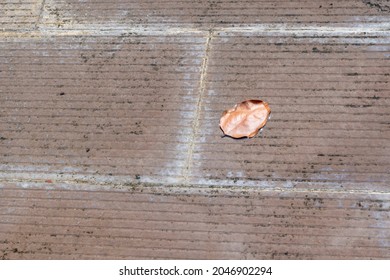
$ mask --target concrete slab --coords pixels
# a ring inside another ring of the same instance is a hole
[[[110,187],[55,184],[16,183],[3,185],[0,191],[1,199],[0,258],[7,259],[159,259],[359,259],[386,259],[390,258],[389,241],[389,197],[388,193],[331,192],[291,190],[273,190],[263,191],[259,189],[147,187],[139,185],[132,188],[114,188]]]
[[[202,36],[181,34],[181,36],[131,36],[125,34],[121,36],[85,36],[76,38],[72,36],[0,38],[2,51],[0,59],[2,72],[0,85],[2,110],[1,135],[2,179],[71,180],[132,183],[140,181],[155,183],[173,183],[180,176],[187,157],[188,138],[191,133],[191,123],[195,113],[200,71],[205,40]]]
[[[213,32],[209,52],[205,93],[202,100],[200,117],[193,157],[195,169],[191,175],[194,183],[237,185],[298,187],[302,186],[356,189],[387,189],[389,181],[390,150],[387,144],[389,135],[389,74],[388,59],[390,38],[380,33],[367,35],[358,33],[341,36],[297,34],[293,37],[253,31],[237,33]],[[261,134],[255,139],[237,141],[227,137],[222,139],[223,133],[217,129],[221,112],[246,99],[261,99],[269,103],[271,110],[271,119]]]
[[[71,1],[47,0],[43,2],[0,2],[0,55],[0,259],[162,259],[386,259],[390,258],[389,149],[389,49],[390,43],[389,8],[386,1],[274,1],[125,1]],[[262,98],[270,104],[273,116],[259,137],[248,140],[224,139],[218,125],[222,111],[248,98]]]
[[[339,26],[358,25],[369,23],[374,24],[388,22],[388,15],[389,7],[387,2],[379,0],[367,1],[344,0],[340,1],[323,0],[309,1],[305,0],[283,1],[221,1],[193,0],[189,1],[177,0],[161,1],[157,3],[153,1],[116,1],[114,6],[111,1],[103,0],[98,2],[90,0],[80,2],[72,0],[46,0],[43,11],[42,18],[45,27],[90,29],[99,26],[103,28],[118,26],[124,27],[135,26],[145,27],[167,25],[173,27],[200,28],[205,29],[219,27],[235,27],[253,24],[287,24],[316,25],[321,26],[325,24],[330,26],[335,25]]]

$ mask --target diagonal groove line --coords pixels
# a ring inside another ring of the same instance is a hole
[[[206,86],[207,71],[211,46],[211,42],[213,35],[213,30],[209,30],[208,33],[205,45],[204,55],[201,67],[199,86],[199,92],[197,101],[196,106],[195,115],[194,119],[192,123],[192,132],[190,137],[188,150],[187,157],[183,171],[184,183],[188,183],[191,172],[192,167],[193,155],[195,147],[195,139],[199,132],[201,109],[203,102]]]
[[[35,23],[34,30],[37,30],[38,29],[40,24],[42,20],[43,12],[46,1],[47,0],[41,0],[41,4],[39,8],[39,14],[37,19]]]

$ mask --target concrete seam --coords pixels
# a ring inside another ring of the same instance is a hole
[[[209,57],[211,45],[211,41],[213,36],[213,31],[209,30],[206,40],[205,47],[204,55],[201,67],[200,76],[199,86],[198,97],[196,105],[195,115],[192,124],[192,132],[190,137],[188,150],[187,154],[187,158],[185,164],[183,172],[184,183],[188,183],[190,174],[191,174],[193,153],[195,146],[195,138],[199,131],[200,119],[201,111],[203,103],[204,96],[206,88],[207,69],[208,67]]]
[[[46,2],[46,0],[42,0],[41,3],[41,5],[39,9],[39,13],[38,18],[35,24],[34,29],[35,30],[37,30],[42,19],[43,10]]]
[[[78,25],[72,24],[59,29],[43,25],[37,30],[42,19],[43,11],[46,0],[43,0],[40,9],[40,13],[33,31],[29,30],[8,31],[0,32],[0,37],[43,36],[81,36],[85,35],[104,36],[117,36],[126,34],[131,37],[133,34],[148,35],[168,35],[191,34],[202,34],[208,30],[182,27],[175,28],[163,26],[150,26],[146,27],[140,26],[129,26],[117,24],[96,24]],[[287,25],[285,24],[261,24],[233,27],[217,27],[213,28],[213,32],[220,32],[228,34],[245,33],[264,33],[268,35],[275,34],[283,34],[299,36],[315,36],[354,35],[368,33],[373,34],[378,33],[382,36],[389,36],[390,32],[390,23],[384,23],[368,26],[347,27],[315,26]]]
[[[235,186],[231,185],[227,186],[220,186],[216,185],[204,187],[204,185],[196,184],[187,185],[183,184],[171,184],[167,185],[162,183],[142,183],[126,184],[114,182],[110,183],[68,180],[60,180],[54,179],[56,184],[44,182],[43,180],[7,179],[0,179],[0,190],[7,188],[7,185],[12,184],[21,184],[20,186],[25,189],[34,189],[35,187],[51,189],[74,190],[95,190],[98,188],[109,190],[121,191],[122,190],[142,190],[151,189],[176,193],[194,194],[211,193],[218,195],[217,191],[221,191],[233,194],[247,192],[252,194],[259,193],[285,193],[289,194],[296,193],[306,193],[319,194],[323,193],[332,194],[368,195],[390,195],[390,192],[386,190],[380,190],[358,189],[354,190],[350,189],[342,190],[344,189],[302,188],[265,188],[241,186]]]

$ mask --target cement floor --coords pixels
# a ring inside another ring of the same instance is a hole
[[[390,92],[390,6],[388,1],[304,1],[255,1],[207,0],[115,1],[38,0],[0,1],[0,259],[129,259],[133,258],[214,259],[386,259],[390,257]],[[272,109],[271,120],[256,138],[239,140],[223,137],[218,125],[222,111],[244,100],[253,98],[267,101]]]

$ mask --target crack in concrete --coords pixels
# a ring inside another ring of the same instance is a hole
[[[204,55],[201,67],[199,86],[199,92],[197,101],[196,106],[195,115],[194,119],[192,123],[192,133],[190,137],[189,145],[186,162],[184,168],[183,172],[184,184],[189,183],[189,177],[191,174],[192,165],[194,148],[195,148],[195,139],[199,131],[200,122],[200,118],[206,86],[207,71],[208,65],[211,46],[211,42],[214,32],[213,30],[209,30],[206,40],[205,47]]]
[[[41,5],[39,9],[39,14],[36,22],[34,26],[34,30],[38,30],[40,24],[42,19],[43,10],[46,2],[46,0],[42,0],[41,3]]]

